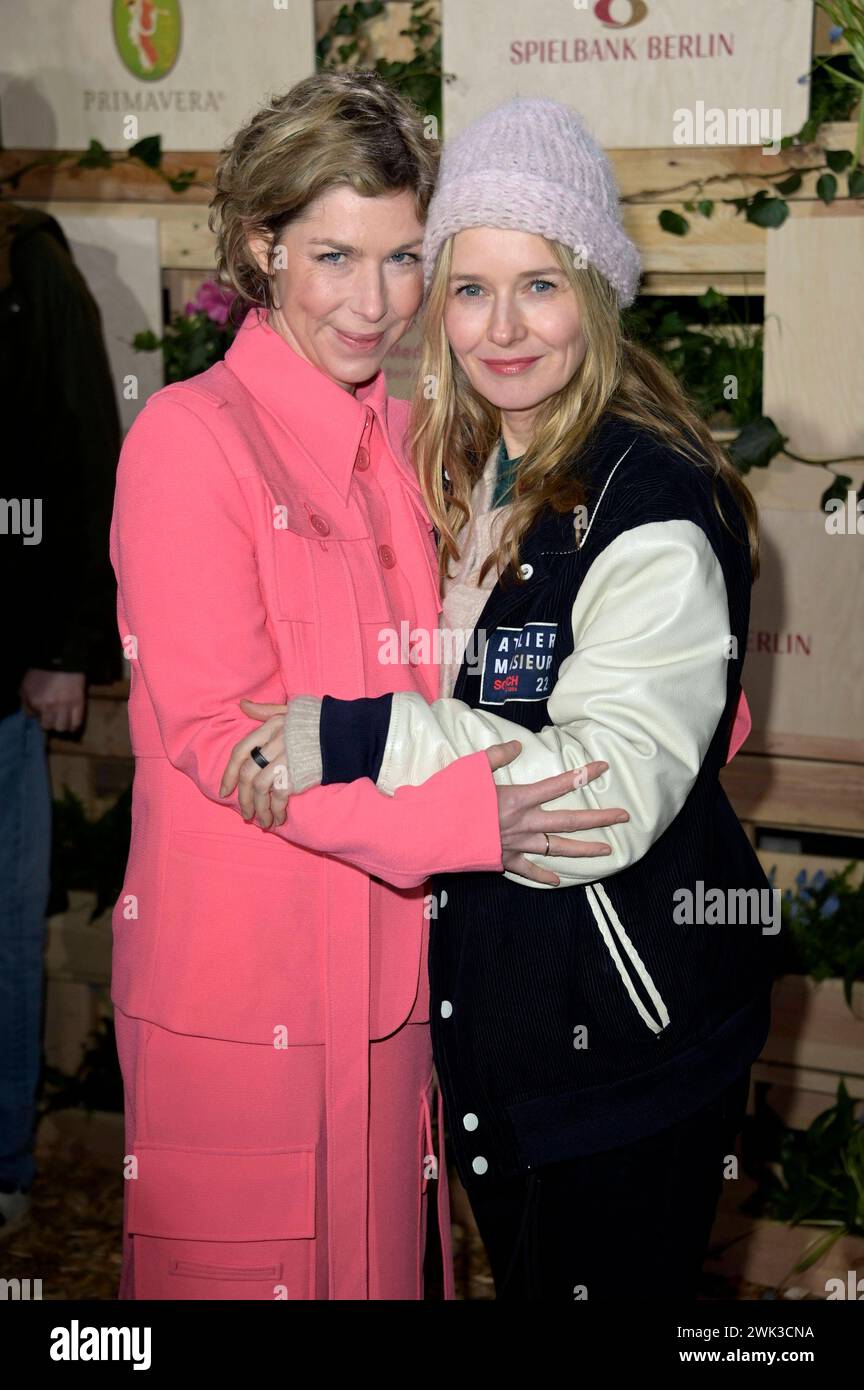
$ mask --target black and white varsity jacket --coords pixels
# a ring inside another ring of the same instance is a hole
[[[556,809],[623,806],[631,820],[587,833],[613,850],[605,858],[542,858],[562,879],[556,889],[505,872],[436,877],[430,935],[430,984],[434,1054],[459,1174],[467,1187],[543,1164],[628,1144],[685,1118],[717,1095],[759,1055],[767,1036],[779,934],[776,898],[719,782],[739,695],[749,616],[751,571],[744,519],[725,483],[716,483],[730,535],[715,507],[710,471],[684,459],[654,434],[607,414],[577,461],[587,492],[587,527],[574,533],[573,516],[544,511],[521,546],[521,584],[494,586],[478,622],[484,657],[473,664],[468,648],[451,698],[428,704],[414,691],[359,701],[322,700],[320,731],[324,783],[371,776],[384,791],[424,780],[456,757],[518,736],[524,750],[495,780],[527,783],[601,759],[610,765],[602,777],[555,803]]]

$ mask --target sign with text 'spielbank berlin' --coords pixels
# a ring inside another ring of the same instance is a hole
[[[314,70],[314,0],[272,0],[252,5],[230,0],[41,0],[35,4],[0,0],[4,53],[0,83],[3,145],[7,148],[86,148],[92,138],[111,150],[121,150],[144,136],[159,134],[165,150],[215,150],[270,94],[279,95]]]
[[[444,87],[444,136],[456,134],[481,113],[514,96],[545,96],[566,102],[578,110],[602,145],[608,148],[665,148],[677,145],[759,145],[797,131],[807,118],[809,87],[798,80],[810,69],[813,14],[812,0],[528,0],[443,0],[443,69],[455,78]]]

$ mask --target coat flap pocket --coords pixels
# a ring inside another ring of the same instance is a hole
[[[138,1142],[133,1149],[138,1162],[137,1177],[129,1178],[128,1232],[163,1238],[223,1241],[249,1241],[315,1237],[315,1146],[270,1151],[194,1149]]]

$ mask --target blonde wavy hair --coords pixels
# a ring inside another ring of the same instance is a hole
[[[365,197],[412,191],[419,220],[424,221],[437,176],[439,141],[428,138],[421,113],[374,72],[360,71],[323,73],[300,81],[284,95],[270,100],[237,132],[219,154],[208,222],[216,237],[217,274],[220,282],[236,291],[238,305],[243,312],[251,305],[266,306],[274,253],[284,228],[325,192],[336,185],[347,185]],[[249,235],[270,238],[270,258],[267,272],[261,271],[248,246]]]
[[[651,352],[624,336],[616,291],[595,267],[577,268],[571,250],[558,242],[547,242],[577,296],[587,348],[583,362],[570,381],[538,411],[532,437],[519,466],[508,517],[495,552],[484,561],[480,580],[494,563],[505,584],[519,580],[519,546],[544,506],[565,514],[586,501],[578,466],[578,455],[605,412],[652,431],[695,466],[711,470],[714,502],[723,524],[735,535],[724,516],[717,491],[717,478],[723,479],[741,510],[747,527],[753,580],[759,572],[758,512],[750,491],[673,376]],[[424,314],[424,336],[420,368],[412,411],[411,444],[427,507],[440,536],[439,565],[442,577],[460,557],[458,535],[471,518],[470,494],[501,434],[501,412],[475,391],[448,344],[443,321],[452,264],[452,236],[443,244],[436,263]],[[450,482],[446,492],[443,475],[446,467]]]

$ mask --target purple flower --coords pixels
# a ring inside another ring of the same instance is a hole
[[[188,302],[185,309],[186,314],[204,313],[215,323],[224,327],[228,320],[232,304],[236,296],[234,291],[225,288],[209,280],[202,283],[194,299]]]

